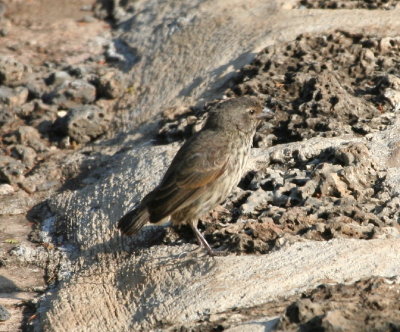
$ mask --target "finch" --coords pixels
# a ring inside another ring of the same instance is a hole
[[[238,184],[243,174],[252,144],[253,137],[261,120],[272,118],[273,112],[263,107],[259,100],[254,97],[245,96],[225,100],[214,106],[209,112],[208,118],[203,128],[184,143],[175,156],[159,185],[155,189],[145,196],[139,205],[120,219],[117,226],[123,234],[132,235],[136,233],[148,222],[157,223],[170,219],[173,225],[189,224],[192,229],[200,246],[204,247],[209,255],[216,255],[204,237],[197,228],[198,218],[225,200],[234,187]]]

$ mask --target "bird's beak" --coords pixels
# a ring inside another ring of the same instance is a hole
[[[263,120],[264,119],[269,119],[273,118],[274,114],[274,112],[270,109],[266,107],[264,107],[262,111],[258,116],[257,114],[257,119]]]

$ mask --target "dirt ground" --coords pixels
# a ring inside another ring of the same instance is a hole
[[[59,1],[56,8],[51,0],[30,1],[12,0],[0,5],[0,54],[5,65],[12,58],[15,70],[0,77],[0,97],[3,104],[0,108],[0,305],[8,312],[11,317],[0,323],[0,331],[30,330],[30,321],[35,318],[37,298],[56,282],[53,271],[54,266],[21,262],[13,249],[18,245],[43,248],[43,254],[52,255],[53,245],[41,232],[35,216],[42,202],[82,170],[70,169],[66,160],[72,152],[107,134],[107,128],[113,125],[112,107],[127,87],[115,68],[116,55],[110,46],[111,26],[94,15],[94,0]],[[201,220],[200,227],[212,247],[241,254],[265,254],[284,245],[305,239],[324,241],[341,237],[358,239],[399,238],[399,198],[389,196],[382,183],[386,173],[370,155],[367,147],[359,143],[351,143],[336,150],[327,149],[317,155],[305,156],[299,151],[292,151],[290,155],[272,155],[268,167],[264,171],[248,173],[226,202]],[[261,125],[254,140],[254,147],[265,147],[319,137],[333,137],[346,134],[364,137],[392,124],[400,109],[400,38],[332,31],[317,35],[301,35],[294,41],[267,47],[232,80],[225,96],[256,95],[277,113],[274,120]],[[388,279],[368,279],[349,285],[325,285],[305,293],[296,299],[287,299],[263,309],[256,308],[248,317],[285,312],[277,327],[282,331],[338,331],[345,325],[348,330],[395,331],[400,329],[400,309],[396,295],[399,291],[399,281]],[[207,107],[200,109],[166,110],[154,138],[160,144],[183,140],[199,129],[206,116]],[[308,8],[379,8],[391,9],[399,4],[395,1],[379,1],[373,5],[368,1],[299,1],[299,5]],[[194,241],[190,230],[169,230],[160,242],[167,244]],[[186,329],[195,330],[204,327],[216,330],[227,329],[222,320],[219,326],[200,325]]]
[[[5,321],[0,316],[0,331],[10,331],[29,330],[29,323],[35,316],[35,300],[54,282],[51,271],[43,263],[33,264],[20,261],[13,251],[16,246],[30,247],[42,247],[44,254],[51,254],[52,245],[33,236],[32,230],[36,229],[35,214],[33,207],[57,190],[67,178],[73,174],[73,170],[65,172],[60,170],[60,165],[66,157],[77,145],[62,144],[50,125],[60,116],[56,113],[62,111],[60,105],[43,103],[45,96],[52,88],[48,77],[66,69],[72,72],[82,66],[86,68],[104,65],[102,57],[104,40],[110,32],[109,24],[95,18],[92,11],[94,0],[58,1],[56,6],[52,0],[28,1],[13,0],[0,3],[0,55],[3,62],[1,83],[0,122],[0,280],[0,305],[7,310],[9,319]],[[10,58],[13,70],[6,72],[10,67]]]

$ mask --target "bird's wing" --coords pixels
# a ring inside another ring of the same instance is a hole
[[[206,185],[220,177],[226,170],[229,160],[229,152],[227,151],[228,139],[220,134],[218,135],[213,132],[206,131],[200,133],[192,139],[186,142],[178,152],[171,164],[159,186],[149,195],[147,204],[150,214],[150,221],[156,222],[162,219],[187,205],[200,196],[206,187]]]

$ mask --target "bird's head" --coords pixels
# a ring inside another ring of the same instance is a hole
[[[233,98],[225,100],[218,104],[210,111],[206,126],[209,128],[218,128],[225,130],[233,131],[238,130],[245,133],[254,133],[261,120],[272,118],[274,113],[269,109],[263,106],[259,100],[256,97],[244,96],[243,97]]]

